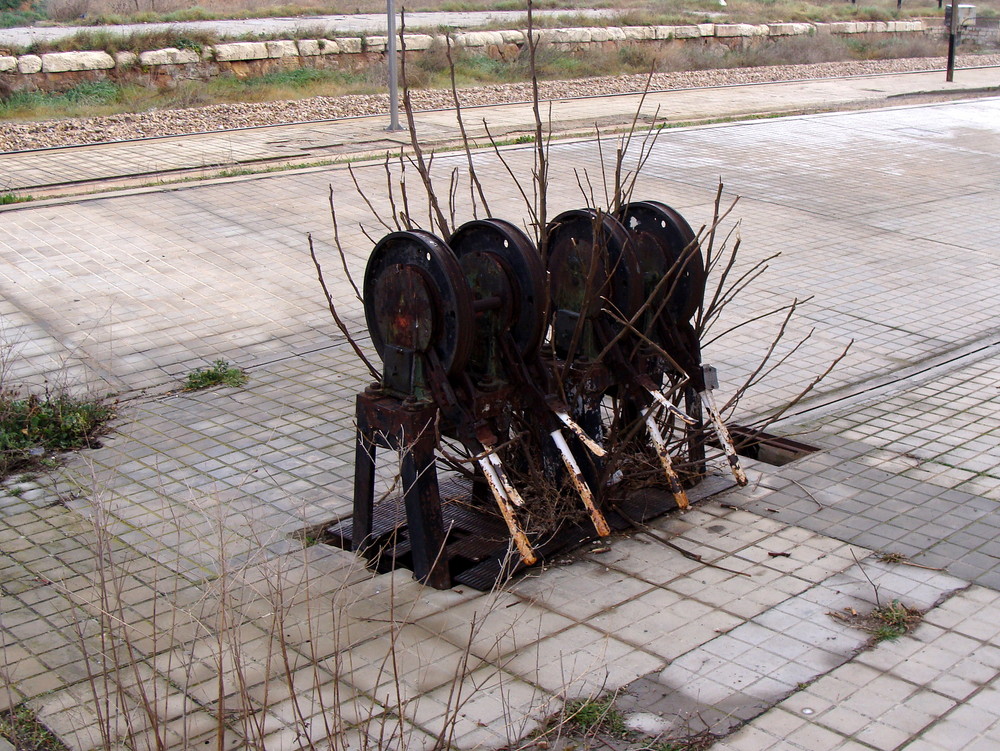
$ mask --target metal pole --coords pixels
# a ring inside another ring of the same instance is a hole
[[[951,13],[946,77],[946,82],[953,82],[954,73],[955,51],[957,42],[958,22],[958,7],[957,0],[952,0],[951,7]]]
[[[398,74],[396,28],[394,0],[387,0],[387,28],[388,32],[387,49],[388,76],[390,105],[390,123],[386,131],[398,131],[403,130],[399,123],[398,108]]]

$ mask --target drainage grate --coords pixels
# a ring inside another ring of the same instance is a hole
[[[729,426],[736,451],[739,455],[774,466],[782,466],[819,450],[819,448],[783,437],[774,435],[752,428],[736,425]]]

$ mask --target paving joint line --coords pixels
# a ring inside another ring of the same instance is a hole
[[[805,417],[812,419],[838,411],[857,403],[874,398],[879,392],[886,391],[893,393],[954,371],[963,366],[988,359],[1000,351],[1000,331],[996,330],[968,344],[928,358],[913,365],[898,369],[888,374],[875,376],[859,383],[853,383],[826,394],[822,394],[804,402],[802,408],[788,414],[771,424],[795,424],[795,419]],[[767,418],[766,414],[754,414],[744,418],[751,421]]]

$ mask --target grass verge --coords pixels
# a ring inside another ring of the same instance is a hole
[[[33,200],[33,197],[29,195],[22,195],[12,192],[4,192],[0,194],[0,206],[26,202]]]
[[[85,117],[195,107],[223,103],[297,100],[318,96],[379,93],[385,91],[386,66],[380,64],[358,72],[301,68],[247,78],[225,75],[206,81],[182,81],[174,89],[152,89],[136,84],[120,84],[109,81],[86,82],[60,93],[17,91],[0,103],[0,120],[32,121],[65,117]],[[539,45],[535,63],[540,80],[562,80],[597,76],[702,70],[881,59],[938,57],[946,53],[945,42],[924,37],[882,40],[860,35],[847,39],[827,35],[780,39],[743,50],[732,50],[721,45],[706,47],[698,45],[664,47],[632,45],[569,54],[549,45]],[[458,87],[522,82],[528,79],[526,54],[507,61],[460,49],[453,52]],[[407,63],[408,84],[415,89],[448,89],[452,85],[444,45],[436,45]]]
[[[63,92],[15,91],[5,100],[0,100],[0,120],[34,120],[64,117],[85,117],[166,109],[180,109],[222,103],[289,100],[320,96],[335,96],[345,94],[372,93],[378,90],[378,83],[369,72],[358,73],[302,68],[243,79],[228,75],[205,81],[183,81],[176,88],[157,90],[134,84],[120,84],[109,81],[83,82]]]

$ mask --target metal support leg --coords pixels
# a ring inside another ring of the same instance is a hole
[[[355,478],[354,489],[352,535],[351,545],[352,550],[368,557],[365,550],[371,542],[371,536],[373,528],[373,520],[375,465],[377,445],[367,433],[366,427],[359,423],[356,438]]]
[[[703,479],[706,473],[706,459],[705,448],[706,436],[704,424],[701,399],[697,391],[691,386],[684,387],[685,413],[695,421],[693,425],[687,428],[688,442],[688,459],[690,463],[692,472],[697,480]]]
[[[417,441],[404,450],[401,459],[401,474],[415,578],[430,586],[439,589],[450,587],[450,577],[447,558],[444,553],[446,537],[443,527],[435,462],[433,437],[422,435]]]
[[[586,508],[593,524],[599,536],[604,537],[610,535],[610,529],[604,516],[597,507],[592,492],[586,482],[579,466],[560,430],[556,429],[550,433],[550,437],[560,453],[570,478]]]

